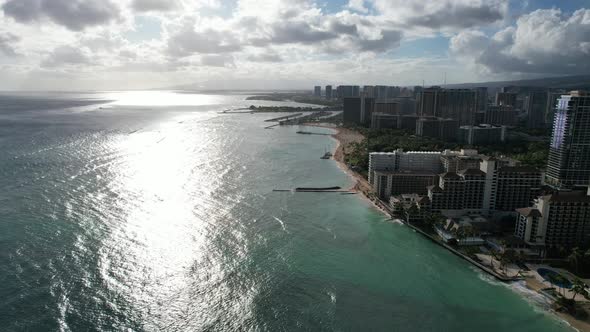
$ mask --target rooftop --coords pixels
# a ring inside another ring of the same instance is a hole
[[[542,215],[540,211],[534,208],[526,207],[528,208],[524,208],[516,209],[516,213],[517,212],[521,215],[525,216],[526,217],[542,217]]]
[[[465,169],[460,171],[459,170],[459,174],[464,175],[474,175],[485,176],[486,174],[486,173],[478,169]]]

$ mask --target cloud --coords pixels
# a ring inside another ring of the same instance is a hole
[[[120,18],[120,8],[109,0],[93,1],[95,0],[9,0],[2,5],[2,9],[5,15],[12,18],[17,21],[23,23],[48,19],[57,24],[74,31],[81,31],[88,27],[102,25],[110,22],[116,19]]]
[[[134,10],[138,12],[160,11],[162,12],[171,11],[177,9],[179,5],[177,1],[173,0],[133,0],[131,5]]]
[[[205,55],[201,57],[201,65],[205,66],[214,67],[235,67],[234,60],[233,56],[229,55]]]
[[[429,14],[409,18],[407,22],[411,25],[416,26],[425,27],[433,29],[440,29],[445,27],[458,28],[466,28],[488,24],[502,20],[504,15],[500,9],[496,7],[487,5],[476,6],[462,5],[457,5],[438,9],[438,10]]]
[[[237,41],[231,31],[220,31],[209,28],[202,31],[196,31],[192,25],[186,24],[182,30],[172,35],[168,41],[167,51],[171,56],[182,57],[189,56],[196,53],[205,54],[225,53],[238,51],[242,49],[242,45]]]
[[[270,43],[280,44],[291,43],[312,44],[336,38],[338,35],[333,32],[319,29],[304,22],[280,22],[272,25],[272,35],[269,40]]]
[[[550,10],[537,10],[521,17],[517,21],[515,26],[504,29],[489,37],[479,31],[464,31],[454,36],[450,42],[451,53],[491,73],[559,74],[567,75],[571,74],[590,73],[590,50],[588,46],[590,42],[590,9],[579,9],[568,17],[556,8]]]
[[[363,0],[349,0],[347,7],[351,9],[362,13],[366,13],[368,12],[368,8],[365,5],[365,1]]]
[[[90,58],[81,49],[68,46],[62,46],[55,49],[41,64],[42,67],[49,68],[62,68],[67,66],[78,65],[87,65],[91,64]]]
[[[268,62],[275,63],[282,62],[283,58],[279,55],[275,53],[261,53],[259,54],[253,54],[248,56],[246,60],[253,62]]]
[[[429,0],[410,2],[403,0],[369,0],[377,11],[388,20],[397,26],[401,26],[408,30],[415,28],[425,28],[433,30],[453,30],[467,28],[477,27],[490,24],[501,21],[507,16],[509,7],[509,0]]]
[[[17,54],[13,46],[13,44],[18,42],[19,40],[20,42],[20,37],[8,32],[0,32],[0,54],[3,54],[7,56],[16,56]]]

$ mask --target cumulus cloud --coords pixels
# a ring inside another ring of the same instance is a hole
[[[52,68],[56,67],[61,68],[68,66],[77,65],[87,65],[91,63],[90,57],[85,54],[81,49],[69,46],[62,46],[57,48],[42,62],[41,67]]]
[[[176,9],[179,5],[178,1],[172,0],[133,0],[131,5],[134,10],[139,12],[160,11],[164,12],[169,11]]]
[[[214,67],[234,67],[235,65],[233,56],[229,55],[205,55],[201,57],[201,65],[205,66]]]
[[[172,35],[168,41],[168,53],[173,56],[180,57],[190,56],[196,53],[209,54],[234,52],[242,49],[242,46],[231,31],[221,31],[210,28],[197,32],[191,24],[186,24],[180,31]]]
[[[590,9],[579,9],[568,17],[556,8],[549,10],[538,10],[522,16],[517,21],[515,27],[510,27],[502,30],[490,37],[479,31],[464,31],[453,37],[450,42],[450,49],[452,53],[492,73],[508,73],[513,72],[535,74],[571,74],[590,73],[590,54],[588,46],[590,39]]]
[[[13,56],[17,55],[13,45],[19,41],[20,39],[21,38],[11,33],[5,32],[0,32],[0,54],[2,54],[8,56]]]
[[[91,26],[95,26],[105,24],[120,17],[120,8],[109,0],[96,1],[92,0],[9,0],[2,5],[2,9],[5,15],[14,19],[19,22],[24,23],[48,19],[73,31],[79,31]]]
[[[246,60],[253,62],[268,62],[273,63],[282,62],[283,60],[281,56],[275,53],[260,53],[258,54],[253,54],[248,56]]]
[[[509,0],[430,0],[409,2],[404,0],[370,0],[373,6],[382,14],[395,23],[403,25],[410,29],[413,27],[421,27],[438,30],[439,29],[450,29],[476,27],[489,24],[500,21],[508,15]]]

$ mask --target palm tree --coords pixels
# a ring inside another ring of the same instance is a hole
[[[407,209],[406,213],[408,224],[410,221],[410,217],[419,213],[419,211],[418,207],[414,204],[413,204]]]
[[[573,286],[572,286],[571,290],[573,294],[572,299],[575,300],[576,295],[580,294],[587,295],[586,289],[588,286],[583,282],[579,279],[576,278],[573,282]]]
[[[568,281],[567,279],[560,274],[556,274],[554,275],[550,275],[549,277],[552,283],[553,284],[558,286],[560,293],[564,298],[565,296],[565,291],[563,285],[565,285]]]
[[[567,258],[571,266],[575,269],[577,275],[579,272],[579,266],[584,257],[584,253],[577,247],[575,247]]]

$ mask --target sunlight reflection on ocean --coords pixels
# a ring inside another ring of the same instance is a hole
[[[272,189],[305,186],[351,186],[352,182],[333,161],[319,159],[335,142],[327,136],[297,134],[298,127],[280,127],[266,131],[264,120],[277,114],[218,114],[220,110],[258,105],[295,105],[290,103],[248,101],[241,95],[213,96],[148,91],[78,94],[72,102],[41,96],[11,99],[21,104],[2,112],[0,120],[0,203],[0,299],[0,325],[6,331],[35,330],[85,331],[90,330],[175,331],[406,330],[458,330],[499,331],[514,327],[522,331],[560,331],[561,324],[534,311],[531,306],[506,288],[483,281],[464,262],[404,228],[389,223],[365,202],[352,195],[274,193]],[[74,112],[71,107],[92,110],[88,112]],[[94,104],[100,98],[110,101],[106,104]]]

